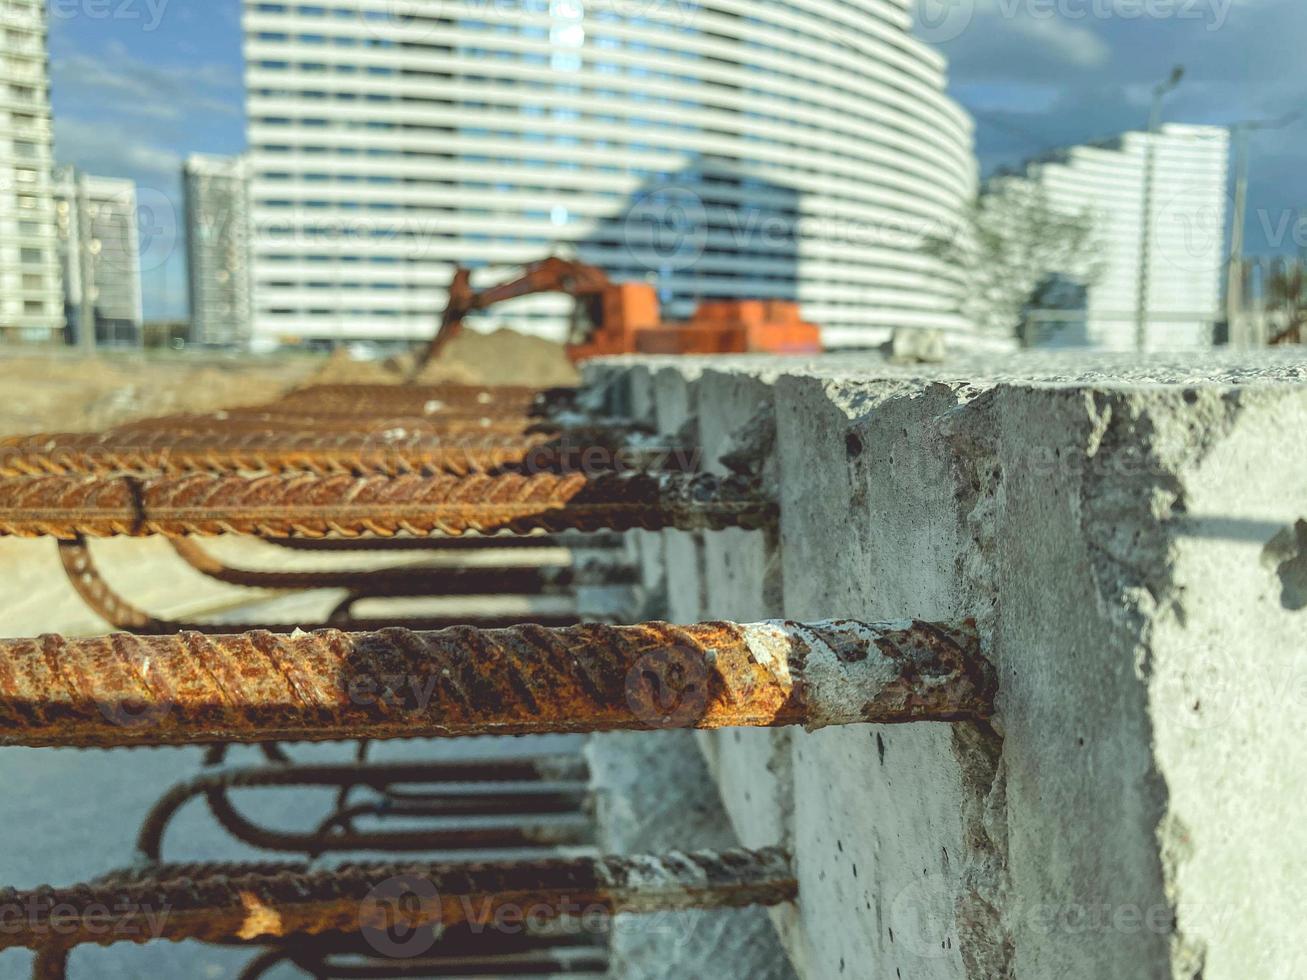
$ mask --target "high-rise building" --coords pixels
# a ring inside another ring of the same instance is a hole
[[[56,250],[54,204],[51,186],[52,143],[45,0],[4,0],[0,5],[0,339],[49,340],[65,323]]]
[[[225,346],[244,346],[251,343],[248,174],[245,158],[191,155],[184,164],[183,175],[186,215],[191,323],[190,338],[192,343]]]
[[[66,165],[55,172],[58,253],[64,286],[64,301],[70,337],[83,342],[86,330],[94,330],[96,344],[137,345],[142,341],[142,299],[136,186],[132,180],[92,176]]]
[[[930,237],[955,224],[976,186],[971,119],[944,94],[945,61],[909,34],[912,0],[414,0],[338,0],[309,4],[244,0],[255,337],[269,341],[426,337],[433,331],[455,261],[468,264],[485,280],[558,249],[602,266],[618,279],[658,279],[668,317],[687,316],[700,298],[795,298],[832,344],[879,344],[894,327],[924,327],[964,336],[971,329],[959,312],[960,275],[923,247]],[[569,306],[562,296],[534,296],[495,310],[494,321],[529,331],[562,331]]]
[[[1130,132],[1108,142],[1059,151],[1028,165],[1023,176],[1040,186],[1050,206],[1065,213],[1084,213],[1091,219],[1097,272],[1072,311],[1034,311],[1044,321],[1041,332],[1052,345],[1084,345],[1116,350],[1169,350],[1207,347],[1213,343],[1217,322],[1222,319],[1221,295],[1225,264],[1225,237],[1229,138],[1225,127],[1166,125],[1158,133]]]

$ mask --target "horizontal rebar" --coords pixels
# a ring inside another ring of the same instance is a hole
[[[529,472],[553,472],[565,470],[689,469],[697,457],[692,449],[658,446],[651,437],[601,429],[577,430],[566,433],[502,434],[476,432],[441,434],[416,431],[400,426],[376,433],[248,432],[173,435],[168,432],[35,435],[0,443],[0,477],[128,473],[146,476],[157,474],[301,471],[322,474],[463,474],[510,469]]]
[[[268,543],[290,550],[316,552],[410,551],[449,552],[494,551],[502,549],[547,549],[564,548],[594,550],[615,550],[624,546],[621,535],[605,533],[565,533],[558,535],[539,534],[512,536],[502,534],[487,536],[473,534],[451,538],[428,537],[360,538],[302,538],[266,539]]]
[[[538,413],[567,407],[575,402],[577,389],[543,389],[514,386],[324,384],[295,389],[264,408],[306,408],[325,407],[333,411],[344,410],[368,413],[383,411],[399,411],[435,414],[442,411],[475,408],[497,411],[513,410]]]
[[[407,597],[458,597],[504,595],[560,596],[571,595],[577,587],[637,584],[636,571],[628,566],[592,561],[570,566],[466,566],[438,567],[413,565],[365,570],[338,570],[324,569],[287,572],[253,570],[226,566],[189,538],[169,538],[169,543],[188,564],[214,580],[241,587],[279,590],[345,589],[358,598]]]
[[[787,853],[776,848],[753,851],[670,853],[662,856],[442,864],[349,865],[330,870],[227,867],[155,869],[151,876],[57,889],[0,890],[0,909],[18,910],[0,931],[0,949],[149,941],[153,939],[210,941],[272,939],[329,932],[411,931],[427,926],[449,927],[471,922],[489,928],[507,921],[562,919],[574,921],[597,914],[638,913],[783,904],[796,898],[798,888]]]
[[[432,434],[449,435],[463,433],[518,435],[534,432],[555,432],[563,429],[558,423],[523,415],[492,416],[482,413],[446,413],[430,416],[384,415],[380,416],[332,415],[302,415],[258,409],[230,410],[204,414],[184,413],[125,423],[113,429],[115,433],[157,434],[160,439],[194,436],[202,437],[216,433],[305,432],[366,434],[387,431],[399,427],[421,429]],[[594,424],[606,424],[597,419]]]
[[[204,474],[146,479],[130,477],[19,477],[0,480],[0,535],[56,538],[241,533],[267,537],[456,534],[469,532],[591,530],[761,528],[773,522],[776,508],[746,480],[703,475],[630,473],[591,475],[571,474],[370,477],[295,475],[252,477]]]
[[[229,622],[208,624],[156,617],[130,602],[113,589],[101,574],[85,541],[79,538],[59,540],[59,553],[70,583],[89,608],[113,627],[144,635],[171,635],[187,631],[215,634],[238,634],[263,630],[279,633],[291,633],[304,628],[314,628],[324,625],[318,618],[310,622],[245,624]],[[437,630],[454,626],[470,626],[486,629],[514,626],[527,622],[550,626],[568,626],[580,622],[578,615],[531,612],[512,614],[489,614],[485,613],[438,616],[409,616],[362,618],[349,615],[349,608],[358,600],[378,597],[363,590],[345,599],[324,624],[362,632],[398,627],[419,630]]]
[[[350,635],[336,630],[291,634],[132,636],[0,640],[0,744],[35,746],[112,746],[585,732],[625,729],[808,726],[972,719],[989,715],[996,682],[973,629],[912,622],[876,625],[842,621],[808,626],[794,623],[608,626],[592,624],[554,629],[531,625],[491,631],[460,627],[425,634],[399,629]]]

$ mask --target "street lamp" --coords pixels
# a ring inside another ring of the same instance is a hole
[[[1255,131],[1284,128],[1300,118],[1301,112],[1294,112],[1275,119],[1246,120],[1229,126],[1235,145],[1235,182],[1234,213],[1232,219],[1230,258],[1227,272],[1226,307],[1227,322],[1233,343],[1236,324],[1242,310],[1244,281],[1242,263],[1244,249],[1249,161],[1248,134]]]
[[[1152,206],[1155,169],[1155,137],[1160,126],[1162,106],[1165,96],[1178,87],[1185,74],[1185,68],[1178,64],[1172,71],[1168,79],[1154,88],[1145,149],[1144,179],[1141,224],[1140,264],[1137,288],[1136,331],[1136,346],[1139,351],[1145,351],[1146,347],[1152,236]]]

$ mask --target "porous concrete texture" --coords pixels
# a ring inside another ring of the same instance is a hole
[[[1307,698],[1307,357],[1274,352],[1185,359],[1026,357],[913,367],[855,355],[784,361],[759,358],[612,359],[589,366],[590,377],[611,384],[610,401],[672,433],[692,425],[709,468],[762,408],[774,412],[776,437],[762,474],[781,497],[778,534],[662,535],[644,557],[673,621],[731,618],[976,619],[1002,680],[993,725],[860,726],[817,732],[731,732],[698,736],[734,832],[746,846],[783,843],[794,851],[801,887],[798,906],[772,915],[799,977],[940,978],[1288,980],[1307,974],[1295,927],[1307,899],[1306,743],[1297,724]]]
[[[740,846],[690,733],[679,731],[643,733],[617,733],[591,737],[587,746],[603,854],[653,854],[679,850],[728,849]],[[699,975],[730,980],[796,980],[785,953],[763,910],[753,908],[736,910],[688,911],[650,915],[619,915],[611,931],[611,976],[618,980],[682,980],[694,964],[702,971]]]

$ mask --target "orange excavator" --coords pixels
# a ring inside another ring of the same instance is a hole
[[[819,328],[802,320],[797,303],[780,300],[714,300],[701,303],[690,321],[664,323],[655,286],[642,282],[613,283],[603,269],[572,260],[550,257],[526,266],[521,276],[478,291],[472,287],[470,269],[457,266],[449,291],[449,300],[436,335],[419,357],[413,373],[416,377],[461,332],[467,316],[505,301],[532,294],[555,292],[571,296],[575,302],[568,346],[568,357],[575,362],[598,356],[629,353],[672,354],[745,353],[816,353],[822,349]]]

